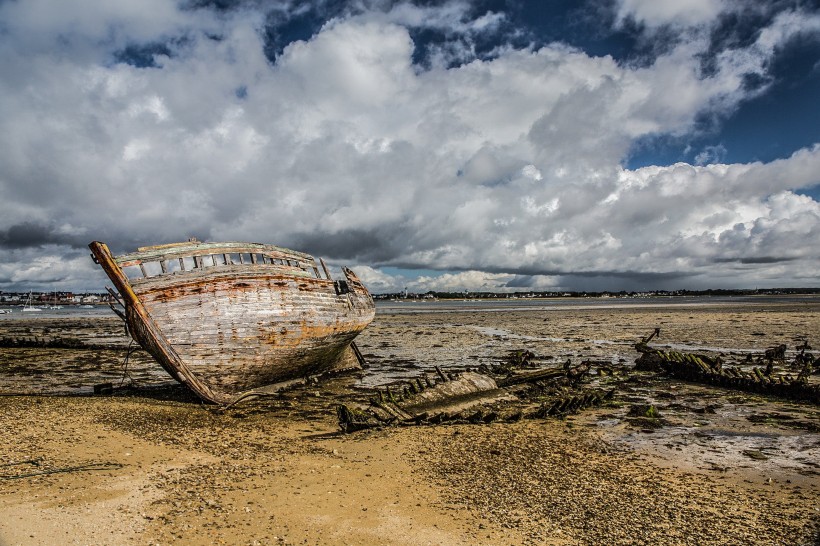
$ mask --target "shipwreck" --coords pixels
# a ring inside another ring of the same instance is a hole
[[[207,402],[227,404],[281,382],[360,366],[361,358],[353,340],[375,317],[374,299],[352,270],[342,267],[344,279],[333,279],[323,261],[307,254],[267,244],[231,242],[201,242],[193,240],[187,242],[139,248],[136,252],[115,257],[104,243],[95,241],[89,244],[94,259],[105,271],[120,295],[114,294],[124,308],[120,313],[132,338],[155,359],[171,376]]]

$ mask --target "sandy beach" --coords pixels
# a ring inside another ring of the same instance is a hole
[[[225,411],[201,403],[163,377],[145,355],[133,354],[125,375],[122,362],[128,342],[115,318],[0,321],[0,336],[78,339],[96,348],[0,348],[0,476],[0,544],[553,544],[749,544],[815,545],[820,543],[820,407],[671,380],[650,372],[633,372],[634,343],[657,327],[663,329],[658,345],[740,357],[783,342],[792,350],[803,339],[820,344],[820,299],[794,301],[674,305],[652,302],[638,306],[588,305],[513,310],[410,308],[385,307],[357,341],[370,366],[360,373],[244,403]],[[613,402],[560,419],[527,419],[513,423],[396,427],[341,434],[335,412],[336,404],[365,400],[370,388],[440,365],[449,369],[496,362],[512,349],[528,348],[547,362],[609,361],[618,371],[608,381],[618,387]],[[651,430],[627,419],[631,405],[653,403],[663,417],[663,425]],[[105,381],[137,385],[108,396],[90,396],[93,385]]]

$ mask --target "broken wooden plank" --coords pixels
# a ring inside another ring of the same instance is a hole
[[[806,374],[793,379],[789,375],[773,377],[771,368],[767,366],[766,373],[758,367],[752,367],[752,372],[746,372],[735,366],[726,366],[720,359],[697,353],[686,353],[678,351],[667,351],[651,347],[645,342],[656,334],[636,344],[636,349],[641,355],[636,361],[636,370],[655,371],[675,378],[727,388],[776,396],[801,401],[820,404],[820,385],[808,383]],[[768,350],[763,357],[777,358],[786,351],[778,346],[775,351]]]
[[[563,366],[524,372],[496,379],[488,374],[468,370],[458,374],[447,372],[435,365],[438,382],[434,382],[426,373],[402,385],[388,386],[370,399],[370,406],[361,408],[346,406],[337,409],[340,428],[346,432],[379,426],[453,422],[486,423],[498,420],[513,421],[524,418],[524,412],[520,408],[506,416],[486,406],[495,407],[501,404],[529,404],[518,396],[526,391],[521,385],[534,385],[540,393],[553,391],[559,386],[564,393],[570,388],[570,395],[557,395],[528,416],[558,416],[598,404],[612,396],[602,391],[573,391],[580,381],[589,371],[591,362],[584,362],[574,367],[568,362]],[[480,366],[482,370],[488,367]]]

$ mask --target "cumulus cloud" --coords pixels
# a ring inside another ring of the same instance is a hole
[[[456,292],[463,291],[484,292],[503,291],[514,277],[513,275],[500,273],[489,273],[481,271],[465,271],[457,273],[449,273],[434,277],[428,276],[421,276],[412,283],[412,287],[418,292],[436,291],[445,292]]]
[[[385,15],[369,14],[371,15],[407,27],[436,29],[451,35],[480,33],[495,29],[505,18],[504,14],[488,11],[476,18],[470,18],[471,7],[469,3],[461,1],[456,1],[438,5],[420,6],[407,2],[396,3]]]
[[[645,66],[630,66],[557,43],[538,48],[502,49],[490,59],[415,65],[411,27],[449,28],[460,37],[492,30],[505,16],[493,13],[471,15],[464,2],[424,9],[404,2],[377,13],[365,9],[329,20],[311,38],[290,43],[272,61],[265,53],[264,14],[252,5],[220,15],[204,8],[181,10],[161,1],[153,12],[85,2],[74,12],[96,12],[82,22],[65,7],[66,19],[39,16],[47,1],[0,3],[0,66],[8,77],[0,81],[0,249],[5,287],[46,281],[30,264],[41,248],[71,258],[46,262],[52,279],[73,287],[92,269],[78,261],[88,240],[103,239],[116,251],[187,238],[264,241],[294,247],[344,263],[358,263],[361,277],[377,290],[411,285],[422,290],[559,286],[605,278],[655,283],[660,279],[730,276],[738,283],[784,273],[803,283],[818,264],[803,244],[820,226],[817,202],[793,191],[819,182],[820,149],[816,146],[775,162],[724,165],[720,148],[704,150],[697,165],[680,164],[628,170],[622,164],[633,142],[645,136],[691,132],[699,117],[730,109],[750,95],[742,82],[749,72],[764,74],[774,48],[799,32],[816,32],[816,16],[776,18],[750,46],[722,51],[712,73],[704,75],[699,66],[707,41],[680,42]],[[639,2],[622,2],[621,8],[632,17],[700,20],[718,3],[702,1],[693,16]],[[129,45],[156,45],[149,64],[118,62],[117,54]],[[384,266],[441,270],[449,273],[415,279],[383,273]]]
[[[625,19],[630,18],[651,27],[656,27],[664,25],[678,25],[693,26],[712,22],[726,9],[728,2],[724,0],[688,0],[684,2],[673,0],[617,0],[617,22],[622,23]]]
[[[707,146],[695,156],[695,163],[698,165],[702,165],[710,163],[717,163],[722,162],[723,158],[726,156],[727,150],[722,144],[711,146]]]

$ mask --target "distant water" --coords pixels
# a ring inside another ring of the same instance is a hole
[[[116,316],[110,308],[106,305],[100,305],[89,308],[82,308],[73,304],[72,306],[65,306],[61,309],[50,309],[43,307],[41,311],[29,312],[23,312],[21,307],[0,307],[0,309],[11,310],[11,313],[4,313],[0,314],[0,320],[29,319],[39,318],[82,317],[99,317]]]
[[[505,351],[521,347],[523,342],[556,344],[555,355],[577,359],[588,358],[610,360],[613,364],[634,359],[634,339],[614,341],[593,332],[584,337],[572,332],[560,334],[536,328],[523,333],[504,326],[503,313],[564,311],[575,309],[603,310],[624,309],[692,308],[710,306],[724,306],[728,308],[761,305],[819,305],[818,296],[668,297],[638,298],[592,298],[444,300],[377,301],[377,315],[423,315],[414,322],[414,330],[423,331],[427,318],[439,325],[430,314],[447,313],[496,312],[499,324],[491,319],[481,324],[468,324],[460,330],[437,338],[429,330],[423,339],[400,332],[392,325],[390,333],[367,329],[358,340],[360,348],[367,356],[369,364],[361,380],[361,386],[375,386],[413,377],[438,365],[444,368],[497,360]],[[12,308],[12,314],[0,314],[9,332],[18,327],[27,333],[9,335],[27,337],[65,336],[120,347],[116,350],[13,349],[6,352],[6,360],[0,362],[0,394],[15,392],[44,393],[90,393],[94,385],[106,382],[119,383],[132,379],[142,386],[176,384],[147,354],[137,353],[131,357],[126,369],[124,348],[130,343],[114,313],[107,305],[84,308],[74,306],[23,313],[19,307]],[[677,349],[744,353],[753,350],[744,346],[707,345],[693,342],[669,345]],[[65,332],[47,320],[37,325],[38,319],[56,319],[67,318]],[[531,317],[540,323],[545,320],[534,312]],[[473,337],[464,332],[465,328],[476,333]],[[31,321],[15,325],[9,321]]]
[[[689,306],[717,305],[780,304],[820,303],[820,295],[772,295],[758,296],[670,296],[622,298],[603,298],[599,297],[581,298],[495,298],[468,300],[380,300],[376,302],[377,311],[382,310],[389,313],[458,312],[473,310],[485,312],[522,311],[541,311],[555,309],[635,308],[644,307]]]
[[[646,307],[723,305],[820,303],[820,295],[774,295],[750,296],[691,296],[608,298],[593,297],[587,298],[495,298],[468,300],[376,300],[377,311],[382,310],[389,313],[458,312],[473,310],[485,312],[522,311],[541,311],[555,309],[633,308]],[[82,308],[74,304],[58,309],[49,309],[44,307],[38,312],[23,312],[21,307],[0,307],[0,309],[11,309],[11,313],[0,314],[0,320],[43,318],[78,317],[111,317],[116,316],[107,305],[97,305],[92,308]]]

